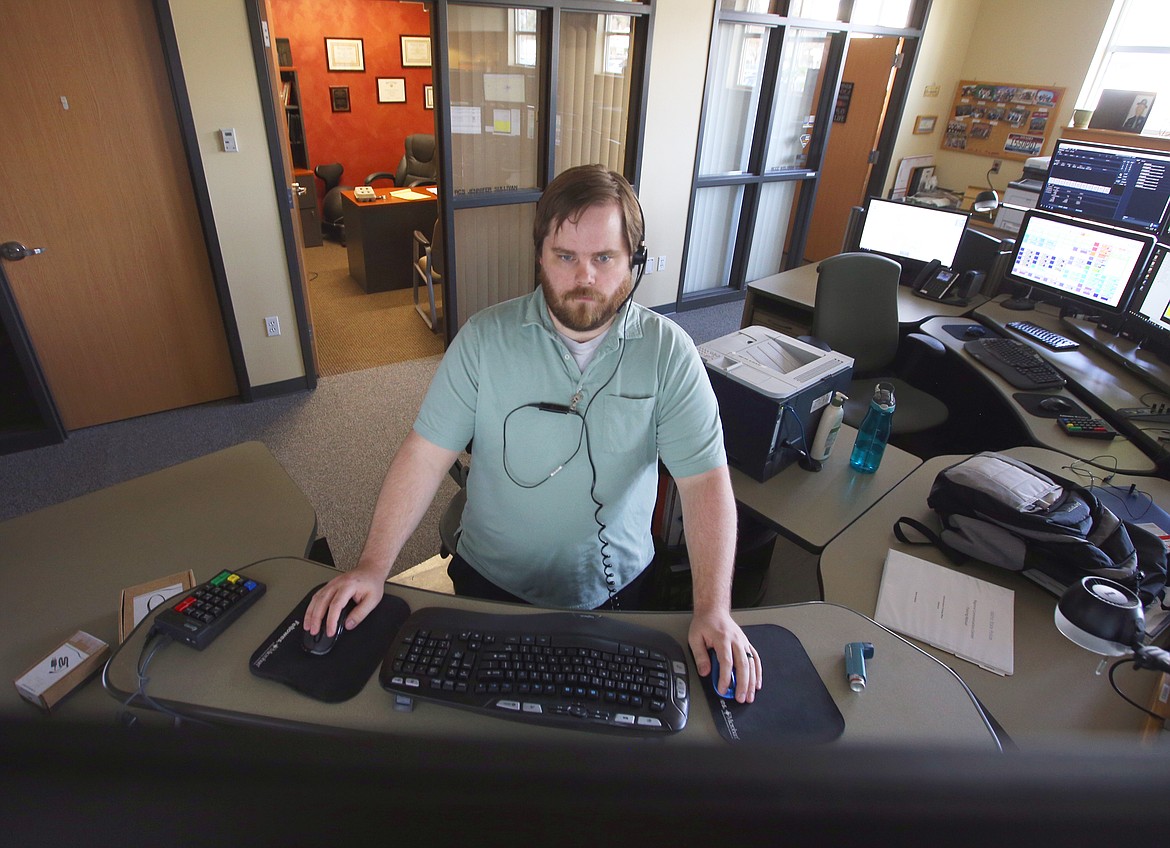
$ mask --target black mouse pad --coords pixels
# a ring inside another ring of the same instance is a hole
[[[249,666],[254,675],[286,684],[297,691],[321,701],[335,703],[347,700],[358,694],[382,661],[387,650],[402,623],[410,613],[409,606],[400,598],[387,594],[359,626],[342,634],[331,651],[324,656],[315,656],[305,651],[302,645],[303,619],[311,598],[321,586],[316,586],[303,599],[252,655]]]
[[[1026,393],[1014,393],[1013,398],[1029,413],[1035,416],[1054,419],[1061,415],[1071,415],[1092,416],[1073,399],[1065,396],[1060,397],[1071,407],[1066,410],[1048,410],[1041,407],[1040,403],[1054,395],[1049,394]]]
[[[950,324],[944,325],[940,328],[955,338],[963,341],[967,341],[977,338],[992,338],[1000,336],[997,332],[977,322],[967,322],[959,324]],[[968,331],[974,327],[974,334],[969,336]]]
[[[757,692],[755,702],[742,704],[722,698],[716,694],[709,678],[701,678],[700,683],[720,734],[729,742],[822,744],[835,740],[844,732],[844,719],[799,640],[791,631],[778,625],[749,625],[743,629],[758,652],[763,664],[763,688]]]

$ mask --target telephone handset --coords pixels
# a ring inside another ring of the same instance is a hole
[[[356,186],[353,191],[354,191],[355,200],[367,202],[376,200],[376,194],[374,188],[366,185],[361,186]]]

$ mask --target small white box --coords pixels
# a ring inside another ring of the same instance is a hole
[[[45,657],[36,663],[15,680],[16,688],[22,697],[48,711],[67,694],[87,680],[90,675],[102,665],[111,650],[107,643],[83,631],[78,631]]]

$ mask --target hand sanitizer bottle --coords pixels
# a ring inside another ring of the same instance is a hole
[[[809,452],[812,459],[819,461],[827,460],[839,431],[843,418],[843,403],[849,398],[841,392],[837,391],[833,395],[829,405],[823,412],[813,441]]]

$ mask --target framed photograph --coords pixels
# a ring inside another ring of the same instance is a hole
[[[1156,92],[1146,92],[1108,89],[1101,92],[1100,98],[1090,120],[1089,129],[1106,129],[1137,133],[1142,133],[1147,116],[1156,96]]]
[[[432,84],[424,84],[424,107],[427,109],[434,109],[434,89]]]
[[[396,78],[378,77],[377,82],[377,103],[406,103],[406,83],[405,78]]]
[[[432,66],[431,49],[431,44],[429,36],[412,36],[405,35],[400,36],[403,67],[428,67]]]
[[[333,112],[347,112],[351,111],[350,106],[349,86],[330,86],[330,99]]]
[[[365,72],[364,59],[363,38],[333,38],[325,37],[325,43],[328,71],[335,72]]]
[[[929,116],[917,116],[913,130],[913,134],[929,134],[934,132],[939,116],[931,115]]]

